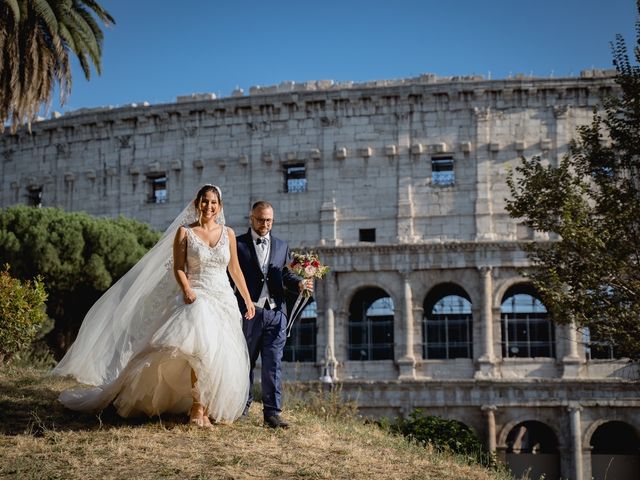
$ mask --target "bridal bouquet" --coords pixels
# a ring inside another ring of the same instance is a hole
[[[306,280],[311,279],[322,279],[329,270],[329,267],[321,263],[317,255],[312,252],[302,253],[292,252],[292,260],[288,267],[296,274]],[[311,293],[305,289],[299,294],[291,311],[287,325],[287,337],[289,337],[294,322],[304,309],[311,299]]]
[[[319,260],[318,256],[312,252],[304,253],[298,253],[294,252],[292,255],[292,261],[288,267],[296,274],[306,279],[322,279],[329,270],[329,267],[322,264]],[[308,297],[311,295],[306,289],[303,293]]]

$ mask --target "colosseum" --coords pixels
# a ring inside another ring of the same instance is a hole
[[[338,383],[343,396],[356,400],[363,415],[395,417],[419,408],[427,413],[463,422],[484,439],[486,446],[518,473],[532,466],[531,478],[618,479],[638,478],[640,470],[640,392],[637,369],[625,359],[616,358],[615,349],[582,331],[553,324],[541,299],[522,275],[529,263],[522,247],[529,242],[554,240],[516,223],[505,211],[506,173],[523,157],[539,156],[553,165],[565,154],[578,126],[589,122],[603,95],[617,93],[613,72],[589,70],[574,78],[532,78],[520,76],[503,80],[425,75],[416,78],[355,84],[320,81],[251,88],[248,94],[238,90],[225,99],[206,93],[177,98],[176,103],[83,109],[34,123],[31,130],[0,136],[2,160],[1,206],[23,204],[53,206],[105,216],[126,215],[163,230],[203,183],[214,183],[222,187],[227,223],[240,232],[248,227],[248,208],[257,198],[272,201],[276,212],[275,234],[288,240],[293,248],[316,251],[332,272],[317,285],[316,301],[306,308],[286,345],[286,380]]]

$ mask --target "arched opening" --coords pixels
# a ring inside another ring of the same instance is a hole
[[[556,480],[560,478],[560,458],[557,438],[552,429],[543,423],[536,421],[526,421],[518,424],[508,433],[507,442],[506,463],[517,479],[527,474],[529,478],[538,478],[543,475],[546,480]]]
[[[546,308],[539,298],[534,288],[530,285],[520,284],[509,288],[503,297],[501,305],[501,334],[502,354],[503,358],[514,358],[555,357],[555,337],[554,328]]]
[[[297,320],[293,324],[290,335],[287,339],[284,350],[283,357],[283,361],[292,362],[315,362],[316,358],[317,305],[316,302],[312,300],[304,309]]]
[[[348,329],[348,360],[384,360],[393,359],[394,353],[393,349],[394,303],[390,296],[383,290],[379,288],[369,288],[358,291],[350,303]]]
[[[429,293],[424,301],[423,334],[423,358],[428,359],[441,359],[472,358],[472,306],[469,296],[460,286],[450,283],[435,286]]]
[[[634,480],[640,478],[640,438],[637,431],[629,424],[618,421],[611,421],[600,425],[592,435],[590,443],[592,450],[591,454],[592,476],[594,480],[614,479],[619,480]]]

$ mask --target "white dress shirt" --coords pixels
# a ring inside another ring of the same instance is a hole
[[[259,236],[255,231],[251,230],[251,235],[253,240],[253,244],[257,255],[258,262],[265,278],[261,292],[258,301],[254,302],[255,306],[262,307],[268,301],[271,309],[275,308],[275,302],[270,296],[266,280],[268,270],[271,244],[270,233],[263,237]],[[258,239],[261,242],[258,244]]]

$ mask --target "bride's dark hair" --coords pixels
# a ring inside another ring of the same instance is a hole
[[[202,186],[198,192],[194,201],[194,204],[197,210],[202,199],[208,191],[213,191],[217,198],[219,204],[222,205],[222,200],[219,188],[214,185],[207,184],[207,185]]]

